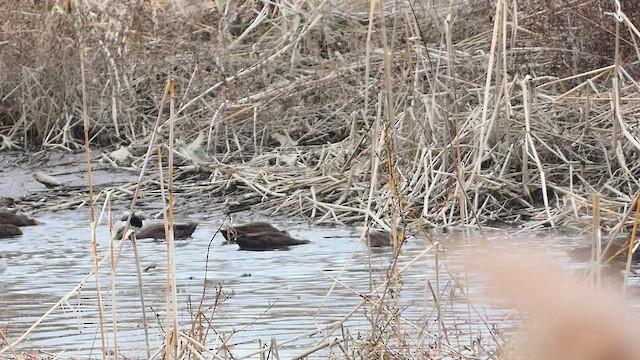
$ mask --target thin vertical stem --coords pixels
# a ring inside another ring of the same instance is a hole
[[[113,236],[111,236],[110,247],[110,257],[111,262],[110,266],[111,288],[111,305],[113,333],[114,340],[113,349],[113,355],[114,359],[118,359],[118,339],[117,332],[118,334],[117,319],[117,304],[115,272],[116,268],[115,249],[115,240]],[[107,200],[109,225],[110,229],[113,229],[113,225],[111,211],[111,202],[110,195],[108,195]]]
[[[104,329],[104,311],[102,301],[99,277],[99,262],[97,252],[97,244],[96,227],[97,223],[95,213],[93,183],[91,164],[91,154],[89,142],[89,130],[90,126],[87,111],[87,95],[85,69],[84,56],[84,48],[81,44],[79,51],[81,74],[82,98],[82,113],[84,129],[84,140],[88,178],[89,192],[89,209],[91,240],[91,253],[93,258],[96,286],[96,290],[98,305],[100,330],[101,334],[101,347],[103,359],[106,359],[106,335]]]
[[[601,268],[604,260],[602,257],[602,246],[601,225],[600,196],[597,194],[593,194],[593,218],[594,240],[594,249],[596,250],[591,252],[595,255],[596,262],[594,264],[596,271],[596,285],[599,290],[601,287]]]
[[[174,353],[174,359],[177,359],[177,335],[178,331],[177,310],[177,290],[175,261],[174,250],[174,211],[173,206],[174,202],[173,181],[174,174],[173,170],[174,152],[174,147],[175,109],[175,85],[174,80],[172,77],[169,81],[170,111],[169,155],[168,164],[168,181],[169,203],[169,233],[167,239],[167,252],[168,262],[171,267],[167,269],[170,273],[171,285],[172,312],[173,334],[171,343]]]
[[[640,220],[640,194],[638,194],[635,201],[636,203],[636,210],[632,232],[630,236],[630,240],[628,249],[627,258],[624,276],[623,287],[623,295],[626,295],[626,285],[631,264],[633,254],[636,250],[638,241],[637,236],[638,224]]]

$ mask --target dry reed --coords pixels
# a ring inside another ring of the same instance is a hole
[[[169,75],[174,76],[181,101],[176,114],[177,162],[175,196],[199,199],[224,199],[216,209],[230,213],[250,209],[310,218],[313,222],[326,224],[362,222],[368,215],[382,227],[395,205],[423,225],[477,225],[497,220],[524,224],[528,227],[550,226],[581,228],[590,225],[591,194],[601,193],[603,227],[618,225],[638,190],[636,115],[634,101],[639,87],[631,75],[638,59],[636,47],[628,47],[638,35],[632,22],[639,10],[628,3],[617,15],[631,38],[623,34],[612,63],[563,78],[552,77],[557,73],[523,72],[522,47],[528,51],[526,65],[556,51],[534,43],[543,32],[536,27],[550,13],[532,2],[526,7],[499,2],[492,17],[490,4],[479,2],[474,10],[436,3],[428,15],[419,15],[422,3],[410,8],[382,9],[365,15],[357,11],[340,13],[330,6],[292,16],[284,2],[269,6],[223,3],[225,11],[237,11],[231,18],[247,16],[252,5],[262,16],[251,20],[239,39],[216,7],[182,19],[156,4],[121,4],[114,13],[72,7],[69,12],[48,12],[45,3],[28,11],[50,27],[44,39],[80,38],[69,26],[86,16],[93,21],[83,34],[82,40],[95,46],[86,49],[89,102],[86,107],[90,141],[96,145],[123,144],[133,156],[127,168],[139,169],[154,155],[143,151],[150,142],[168,140],[158,90]],[[75,87],[77,57],[47,45],[18,63],[15,38],[5,35],[9,49],[0,58],[4,66],[3,128],[14,142],[29,147],[76,149],[83,143],[74,130],[82,108],[64,86]],[[59,209],[76,205],[63,190],[52,196],[47,206]],[[24,11],[4,14],[17,29],[40,26],[38,22],[23,22]],[[146,197],[160,197],[158,182],[147,180],[141,184]],[[113,199],[131,199],[132,182],[112,191]],[[568,12],[580,18],[588,0]],[[397,188],[401,197],[399,206],[388,196]],[[120,163],[106,153],[101,158],[113,167]],[[21,40],[37,44],[43,40],[29,36]],[[393,150],[375,145],[392,141]],[[601,41],[618,42],[615,34]],[[396,179],[389,178],[391,168],[400,176]],[[374,171],[382,174],[373,185]],[[267,21],[264,16],[284,15]],[[48,69],[60,65],[63,72]]]
[[[99,198],[130,202],[133,211],[139,198],[162,200],[167,237],[171,239],[174,207],[187,198],[191,207],[231,213],[249,209],[311,220],[317,224],[364,223],[390,229],[394,234],[395,260],[400,253],[395,224],[409,225],[422,230],[434,226],[477,226],[495,221],[522,224],[524,229],[539,227],[622,229],[628,223],[640,185],[637,99],[640,87],[634,77],[639,59],[637,20],[640,7],[630,1],[601,5],[606,11],[594,14],[596,0],[577,1],[558,9],[543,0],[521,3],[498,0],[493,4],[477,0],[472,11],[458,4],[421,2],[405,5],[370,1],[369,6],[307,2],[217,2],[211,6],[179,7],[177,2],[127,2],[108,9],[82,2],[13,2],[3,14],[5,28],[0,43],[7,48],[0,55],[0,130],[23,148],[76,150],[85,147],[88,165],[94,164],[89,145],[105,148],[102,158],[109,166],[138,171],[139,180],[117,187],[48,191],[46,205],[39,203],[41,194],[31,194],[19,200],[37,210],[71,208],[88,200],[93,207]],[[414,357],[403,336],[401,310],[392,300],[405,267],[398,269],[394,261],[384,284],[372,287],[354,311],[370,305],[372,332],[357,354],[363,357]],[[190,335],[179,332],[171,241],[167,241],[166,347],[155,353],[176,359],[191,354],[199,358],[221,356],[206,347],[206,333],[192,324]],[[566,34],[575,20],[598,15],[598,44],[607,44],[596,50],[577,46],[591,39],[589,27],[580,22],[581,34]],[[353,337],[344,333],[340,340],[323,339],[299,357],[333,346],[353,355]],[[133,155],[124,163],[110,152],[122,144]],[[436,356],[461,353],[439,340]],[[329,335],[341,329],[347,318],[324,329]],[[276,354],[284,342],[274,339],[266,350]],[[148,167],[161,173],[159,181],[145,177]],[[163,150],[168,160],[168,180],[163,179]],[[441,301],[443,289],[434,289],[434,299]],[[567,40],[575,45],[569,51],[561,49]],[[102,262],[95,253],[95,275]],[[95,228],[95,212],[91,208],[92,232]]]

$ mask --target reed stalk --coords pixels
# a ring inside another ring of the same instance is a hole
[[[93,183],[91,161],[91,154],[89,136],[89,130],[90,126],[87,111],[87,96],[84,63],[84,48],[80,47],[79,57],[80,57],[82,88],[82,112],[84,132],[85,148],[87,170],[88,178],[89,200],[89,213],[90,227],[91,247],[95,276],[97,300],[98,304],[100,333],[102,358],[106,359],[107,354],[106,337],[104,326],[104,310],[102,302],[102,296],[99,277],[99,264],[96,231],[97,221],[95,213],[95,209],[93,189]]]
[[[192,208],[230,216],[242,210],[312,221],[316,226],[355,224],[392,230],[394,253],[382,288],[370,270],[368,294],[360,294],[343,279],[368,230],[361,231],[360,241],[327,292],[320,308],[324,308],[338,286],[347,288],[363,300],[344,320],[322,328],[330,334],[341,330],[340,341],[325,337],[299,353],[298,358],[335,350],[354,358],[362,354],[344,322],[364,308],[371,311],[368,356],[401,356],[389,349],[408,350],[405,329],[421,327],[405,319],[391,293],[402,290],[400,263],[402,253],[396,225],[409,223],[416,228],[480,227],[482,243],[488,243],[481,226],[493,220],[522,226],[514,237],[545,226],[593,233],[595,282],[601,283],[600,267],[614,237],[636,219],[627,254],[627,271],[631,264],[637,224],[640,168],[635,158],[640,145],[637,134],[638,58],[637,4],[614,2],[597,7],[585,0],[548,6],[541,1],[476,3],[465,7],[450,2],[337,4],[232,2],[221,0],[195,17],[172,13],[180,3],[113,4],[113,11],[75,1],[69,9],[49,8],[42,2],[9,4],[2,22],[13,31],[3,33],[0,57],[0,114],[2,135],[25,148],[42,149],[32,155],[32,164],[44,163],[51,152],[84,149],[90,186],[46,192],[26,193],[21,204],[37,212],[65,210],[89,204],[92,260],[96,286],[103,358],[113,344],[113,357],[121,358],[116,290],[117,251],[113,241],[108,255],[98,262],[96,204],[104,198],[106,208],[131,199],[130,212],[138,209],[141,195],[150,203],[162,202],[167,246],[166,262],[165,337],[162,349],[151,349],[137,242],[132,238],[148,358],[218,358],[206,343],[221,294],[210,300],[204,287],[189,335],[180,332],[173,232],[178,196],[192,200]],[[437,349],[455,354],[454,341],[474,343],[471,314],[477,311],[465,295],[469,339],[450,334],[443,319],[448,293],[457,286],[467,290],[467,274],[454,276],[437,254],[435,282],[425,281],[425,300],[436,304],[438,332],[423,331],[419,342],[437,342]],[[109,257],[113,343],[108,345],[99,276],[100,264]],[[95,185],[92,172],[103,161],[126,180],[108,189]],[[205,133],[202,147],[210,160],[197,162],[180,151],[177,140],[188,143]],[[301,337],[297,335],[288,340],[273,339],[255,355],[272,356]],[[121,145],[132,153],[124,164],[114,158],[111,145]],[[216,335],[229,357],[235,357],[231,336]],[[35,328],[30,328],[0,353],[11,351]],[[274,140],[274,134],[286,134],[291,144]],[[56,306],[35,323],[49,318]],[[448,276],[455,278],[445,285],[440,282]],[[147,179],[151,170],[160,176]]]
[[[111,239],[109,247],[110,259],[110,280],[111,302],[112,321],[113,337],[113,355],[116,360],[118,357],[118,349],[119,351],[118,342],[117,306],[116,285],[116,280],[115,276],[116,272],[116,253],[115,255],[116,241],[114,238],[113,226],[111,210],[111,202],[108,195],[106,200],[108,221],[110,230]]]

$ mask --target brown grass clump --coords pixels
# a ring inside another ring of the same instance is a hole
[[[545,47],[545,63],[532,63],[524,53],[520,54],[522,61],[519,65],[528,67],[522,71],[550,74],[562,77],[576,75],[594,69],[605,67],[615,62],[616,32],[616,20],[612,14],[616,14],[616,2],[603,0],[585,0],[566,2],[547,0],[538,0],[520,10],[526,14],[520,21],[520,25],[525,29],[532,32],[530,40],[524,42],[524,46]],[[623,26],[619,32],[620,40],[620,60],[630,73],[636,76],[640,70],[636,51],[637,43],[636,35]],[[640,4],[633,0],[620,0],[621,9],[634,24],[640,24]]]
[[[114,3],[112,7],[59,7],[50,2],[13,2],[1,16],[5,27],[18,30],[1,32],[0,90],[4,94],[0,114],[1,132],[23,147],[76,149],[84,142],[79,126],[83,109],[88,115],[90,143],[100,146],[124,145],[133,156],[132,166],[139,168],[144,150],[159,144],[168,148],[168,112],[165,108],[156,128],[162,90],[169,77],[176,83],[175,140],[180,141],[177,177],[186,182],[181,190],[208,205],[215,199],[228,214],[249,208],[284,212],[320,223],[351,223],[371,219],[385,227],[393,207],[413,216],[420,225],[474,225],[498,221],[543,226],[590,226],[593,193],[601,196],[605,228],[624,222],[627,209],[640,188],[640,145],[638,141],[637,83],[633,75],[640,51],[635,51],[637,6],[625,0],[617,24],[604,5],[596,10],[597,1],[578,1],[565,6],[540,0],[514,7],[518,3],[476,1],[471,6],[447,1],[373,6],[359,2],[332,4],[246,1],[207,2],[183,1]],[[87,104],[84,110],[79,94],[79,50],[85,54]],[[578,59],[570,72],[557,67],[558,46]],[[580,42],[575,48],[564,45],[575,26]],[[619,41],[619,59],[609,51]],[[391,192],[401,195],[396,204],[389,200]],[[157,190],[157,183],[150,182],[144,190]],[[578,72],[574,77],[559,79],[555,76]],[[155,130],[158,144],[149,144]],[[620,37],[609,37],[618,26]],[[562,15],[570,16],[566,27]],[[131,196],[126,191],[113,196]]]
[[[58,144],[76,149],[82,139],[79,118],[79,50],[84,48],[90,98],[88,112],[92,125],[92,142],[99,145],[108,145],[124,141],[128,143],[144,143],[153,126],[164,83],[168,77],[174,77],[184,103],[195,97],[202,96],[199,101],[183,111],[186,122],[191,124],[189,135],[210,125],[212,113],[226,100],[233,104],[220,126],[225,133],[228,125],[241,133],[254,131],[241,120],[258,104],[260,111],[260,141],[222,143],[219,151],[226,151],[228,146],[263,146],[277,143],[264,134],[264,124],[269,128],[288,127],[295,139],[305,135],[308,144],[339,140],[348,134],[348,125],[336,127],[331,134],[313,134],[315,119],[331,115],[330,108],[322,110],[320,104],[331,104],[344,98],[340,92],[357,90],[347,83],[337,91],[333,90],[336,80],[318,81],[310,86],[307,82],[291,83],[293,79],[309,74],[308,69],[313,66],[313,72],[327,75],[334,68],[327,60],[334,60],[337,51],[349,53],[348,39],[334,28],[352,26],[353,20],[330,17],[309,31],[312,35],[297,42],[291,59],[297,65],[292,69],[290,61],[264,61],[279,50],[273,45],[282,35],[299,31],[292,17],[280,18],[280,11],[272,5],[263,7],[261,2],[226,2],[221,10],[211,2],[129,2],[113,4],[112,8],[61,6],[48,2],[25,2],[13,2],[7,12],[3,13],[3,24],[12,32],[4,32],[0,40],[4,45],[0,63],[5,70],[1,77],[4,95],[2,124],[15,137],[22,135],[22,144],[44,146]],[[291,119],[305,114],[305,123],[291,127]],[[264,10],[267,16],[248,29],[258,14]],[[261,69],[241,77],[237,74],[252,67]],[[203,91],[216,84],[220,88],[204,96]]]
[[[86,149],[87,168],[93,168],[95,155],[112,167],[127,167],[140,174],[138,182],[107,188],[94,187],[88,198],[81,189],[57,190],[24,198],[36,206],[59,209],[106,198],[115,203],[139,198],[169,211],[164,218],[172,220],[174,211],[235,212],[252,208],[321,224],[368,222],[387,228],[412,222],[418,227],[486,224],[494,221],[565,228],[619,227],[629,220],[630,207],[640,189],[639,87],[634,76],[638,60],[637,4],[624,0],[619,23],[609,18],[606,1],[577,1],[570,4],[534,0],[517,9],[518,1],[442,1],[345,3],[304,1],[198,1],[56,2],[11,1],[0,15],[3,30],[0,34],[0,133],[26,149]],[[640,352],[630,336],[637,331],[618,298],[595,293],[557,274],[550,264],[492,258],[488,271],[496,276],[499,289],[530,312],[532,341],[524,349],[540,358],[589,360],[639,358]],[[344,321],[361,307],[370,306],[373,331],[363,347],[362,357],[416,358],[432,351],[462,358],[466,355],[427,332],[417,348],[405,336],[400,302],[401,276],[413,263],[434,249],[427,249],[400,267],[401,247],[395,246],[388,277],[381,286],[373,286]],[[178,359],[178,348],[192,348],[196,343],[179,336],[176,277],[167,277],[167,289],[172,289],[172,315],[166,317],[166,353]],[[204,310],[190,333],[205,342],[208,327]],[[166,187],[163,176],[145,178],[147,167],[169,175]],[[167,270],[172,268],[173,243],[167,242]],[[334,343],[324,339],[300,358]],[[118,162],[113,151],[119,144],[125,159]],[[435,281],[434,301],[444,298]],[[330,335],[344,323],[326,325]],[[423,345],[432,341],[440,347],[435,350]],[[437,330],[447,338],[443,322]]]

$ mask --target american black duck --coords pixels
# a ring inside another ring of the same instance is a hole
[[[0,238],[7,238],[12,237],[19,236],[23,234],[19,227],[15,225],[11,224],[0,224]]]
[[[144,214],[138,212],[134,212],[131,216],[129,222],[130,228],[136,231],[143,227],[143,222],[146,218]],[[117,240],[121,240],[125,230],[126,225],[121,227],[117,230],[114,238]],[[129,214],[127,211],[119,220],[126,222],[129,218]]]
[[[256,222],[243,225],[233,226],[229,226],[225,229],[222,229],[221,232],[224,238],[230,243],[235,243],[236,237],[247,234],[267,232],[273,232],[282,233],[286,234],[286,231],[281,231],[270,224],[265,222]]]
[[[628,247],[630,238],[621,238],[617,239],[614,239],[612,244],[607,248],[608,241],[603,241],[602,248],[603,253],[602,256],[602,263],[619,262],[621,261],[626,263],[628,251]],[[573,260],[585,262],[589,261],[592,257],[592,245],[582,246],[569,250],[567,253]],[[640,251],[635,251],[632,255],[632,262],[636,263],[640,262]]]
[[[25,214],[19,212],[15,212],[7,210],[0,210],[0,224],[8,224],[18,226],[31,226],[41,224],[41,223],[32,218]]]
[[[134,212],[131,216],[130,221],[130,226],[138,228],[142,228],[143,224],[143,220],[146,220],[146,216],[142,213],[138,212]],[[129,217],[129,213],[124,213],[120,220],[126,222]]]
[[[145,226],[136,232],[136,237],[139,239],[147,238],[160,239],[165,239],[165,231],[163,223],[158,223],[156,224],[152,224]],[[196,223],[190,223],[186,224],[174,224],[174,239],[185,239],[191,237],[196,228],[198,224]]]
[[[603,241],[601,258],[599,262],[603,265],[602,274],[610,280],[614,280],[616,286],[622,284],[623,277],[620,276],[626,269],[629,242],[630,238],[619,238],[613,240],[613,243],[607,248],[608,241]],[[592,258],[592,245],[580,246],[566,252],[574,261],[583,262],[590,262]],[[630,271],[637,274],[637,272],[634,268],[640,261],[640,251],[635,251],[632,255]],[[594,254],[593,258],[597,261]]]
[[[370,247],[385,247],[392,246],[392,239],[391,232],[386,230],[373,230],[369,229],[367,236],[367,245]],[[401,241],[404,237],[402,230],[398,230],[397,235],[398,233],[398,240]]]
[[[301,240],[293,238],[287,234],[279,231],[267,231],[269,232],[250,233],[238,234],[236,237],[236,242],[241,250],[272,250],[286,248],[290,246],[306,244],[311,242],[307,240]]]

